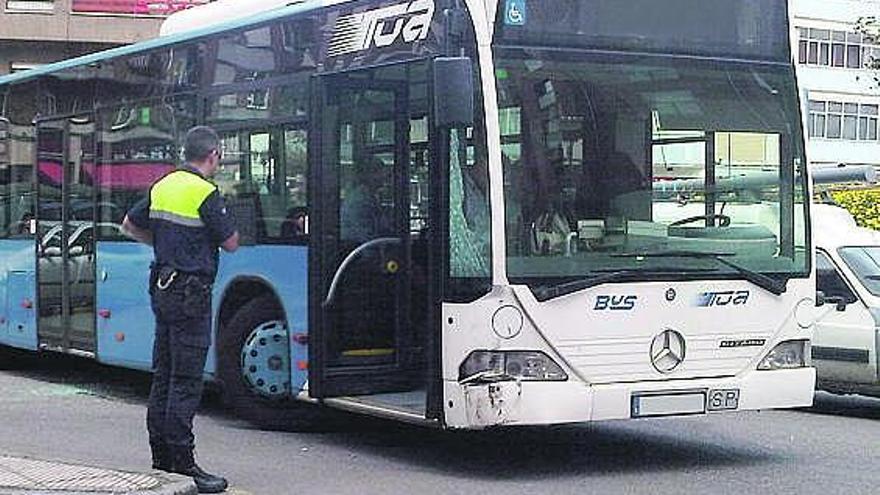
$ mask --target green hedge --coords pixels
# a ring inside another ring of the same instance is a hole
[[[852,214],[859,226],[871,228],[876,230],[880,230],[880,188],[873,188],[871,189],[860,189],[832,191],[831,194],[834,200],[841,206],[845,208]]]

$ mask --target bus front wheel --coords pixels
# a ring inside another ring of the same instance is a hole
[[[294,429],[313,428],[317,417],[317,407],[296,403],[290,398],[289,381],[289,355],[285,347],[288,342],[283,312],[271,297],[258,297],[243,305],[234,315],[222,331],[218,345],[218,376],[223,388],[223,403],[238,416],[265,428],[278,429]]]

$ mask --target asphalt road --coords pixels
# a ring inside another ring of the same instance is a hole
[[[688,493],[711,494],[880,494],[880,400],[854,396],[842,397],[819,393],[816,406],[808,410],[751,412],[699,417],[613,422],[548,428],[531,428],[471,433],[441,432],[353,416],[345,417],[323,432],[260,431],[224,412],[215,395],[208,394],[196,422],[197,454],[202,466],[230,477],[232,494],[462,494],[670,494]],[[144,420],[149,375],[106,367],[87,361],[58,356],[8,359],[0,356],[0,448],[2,452],[137,471],[150,469]]]

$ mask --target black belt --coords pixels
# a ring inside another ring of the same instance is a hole
[[[181,282],[185,285],[190,283],[197,282],[204,286],[209,287],[213,285],[211,279],[205,275],[197,272],[185,272],[169,266],[163,266],[155,265],[151,268],[155,271],[155,285],[159,290],[164,291],[171,289]]]

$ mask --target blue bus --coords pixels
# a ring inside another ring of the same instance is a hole
[[[155,181],[180,163],[180,137],[194,124],[214,126],[222,138],[222,162],[216,181],[238,225],[244,248],[222,257],[214,291],[214,333],[205,378],[221,384],[226,402],[245,417],[266,422],[312,403],[451,428],[543,424],[810,405],[816,376],[809,359],[814,275],[809,233],[809,187],[785,0],[306,0],[209,4],[170,16],[159,38],[0,77],[0,344],[29,350],[71,353],[122,367],[150,370],[153,323],[146,286],[151,250],[122,236],[121,218]]]

